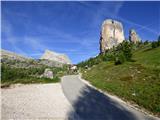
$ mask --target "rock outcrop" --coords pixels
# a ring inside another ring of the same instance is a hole
[[[124,36],[123,27],[122,23],[111,19],[108,19],[104,21],[102,25],[101,35],[100,42],[100,52],[103,53],[108,49],[113,48],[111,47],[116,46],[120,43],[123,42],[124,38],[125,40]]]
[[[42,78],[43,77],[53,79],[53,72],[48,68],[46,68],[44,72],[40,77]]]
[[[17,60],[22,61],[31,60],[32,58],[25,57],[21,55],[19,55],[13,52],[7,50],[1,49],[1,59],[5,59],[5,58],[13,60]]]
[[[47,60],[54,61],[64,64],[71,64],[71,62],[69,58],[64,54],[57,53],[49,50],[45,50],[45,52],[40,59],[46,59]]]
[[[129,32],[129,40],[134,43],[137,43],[141,41],[140,37],[138,35],[134,29],[131,29]]]
[[[45,59],[35,59],[27,57],[25,57],[16,53],[6,50],[1,49],[1,63],[5,64],[11,67],[21,68],[25,68],[40,67],[46,66],[51,67],[63,67],[64,63],[58,62],[60,61],[56,61]]]

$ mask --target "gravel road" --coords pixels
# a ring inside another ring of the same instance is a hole
[[[61,82],[63,91],[65,95],[73,106],[74,110],[69,113],[69,116],[73,116],[75,114],[82,120],[158,120],[158,118],[153,117],[143,114],[143,113],[132,108],[124,102],[116,97],[114,96],[104,94],[96,89],[86,82],[84,80],[80,79],[78,75],[72,75],[68,76],[65,76],[63,77]]]
[[[68,118],[68,112],[71,112],[73,109],[71,105],[65,97],[61,88],[61,84],[59,83],[56,83],[52,84],[41,84],[23,85],[17,86],[17,85],[14,87],[5,89],[1,89],[2,101],[2,120],[14,119],[17,120],[26,120],[24,119],[30,120],[28,119],[35,120],[39,120],[37,119],[44,120],[48,119],[55,120],[63,120]]]
[[[1,89],[1,100],[2,104],[1,106],[2,120],[7,120],[11,119],[18,120],[155,120],[159,118],[149,117],[138,111],[128,106],[114,96],[105,95],[97,90],[91,86],[85,81],[80,79],[78,75],[71,75],[62,77],[61,83],[47,84],[41,84],[21,85],[17,85],[10,88]]]

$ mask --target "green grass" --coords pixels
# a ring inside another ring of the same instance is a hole
[[[120,97],[125,100],[136,103],[149,111],[150,111],[155,114],[160,115],[160,47],[154,49],[150,49],[150,45],[146,46],[145,46],[134,52],[133,57],[134,61],[136,62],[125,62],[124,64],[118,65],[114,65],[114,62],[102,62],[99,64],[94,66],[89,70],[90,69],[87,70],[83,69],[83,78],[87,80],[92,84],[98,88],[116,95]]]
[[[65,68],[49,68],[53,71],[53,75],[54,75],[53,79],[45,78],[40,78],[40,75],[42,75],[45,69],[45,67],[29,68],[18,68],[12,67],[3,63],[1,67],[1,87],[7,87],[11,85],[11,84],[15,84],[19,83],[23,84],[44,83],[53,83],[58,82],[60,81],[60,77],[65,74],[67,73],[65,72],[67,72]]]
[[[7,87],[11,86],[10,85],[19,83],[22,84],[30,84],[41,83],[39,84],[46,83],[55,83],[60,81],[60,78],[58,77],[54,77],[53,79],[43,78],[30,77],[26,78],[17,79],[9,80],[1,80],[1,86],[2,88]]]

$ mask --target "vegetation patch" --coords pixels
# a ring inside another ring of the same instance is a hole
[[[92,65],[87,65],[89,63],[91,64],[90,59],[87,61],[79,64],[79,69],[80,69],[82,73],[82,77],[87,80],[93,85],[98,88],[116,95],[127,101],[133,102],[153,113],[156,115],[160,116],[160,62],[160,47],[152,48],[152,43],[146,42],[145,44],[143,43],[137,44],[136,46],[132,47],[132,55],[131,59],[135,61],[126,60],[123,64],[115,65],[114,57],[112,60],[112,58],[115,54],[111,55],[111,53],[115,53],[110,51],[107,54],[112,57],[108,58],[103,58],[106,54],[104,55],[100,55],[92,59],[91,61],[94,61]],[[98,59],[100,62],[96,64],[95,64]]]
[[[42,77],[40,77],[44,72],[47,67],[46,66],[42,67],[23,68],[11,67],[10,65],[2,63],[1,68],[1,87],[4,88],[2,87],[7,87],[12,84],[20,83],[22,84],[45,83],[53,83],[58,82],[60,81],[60,77],[64,75],[67,75],[69,73],[68,68],[68,66],[64,66],[60,68],[56,67],[52,67],[48,68],[53,72],[53,77],[54,75],[53,79],[46,78]]]

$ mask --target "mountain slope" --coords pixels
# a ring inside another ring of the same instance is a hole
[[[30,60],[33,58],[28,58],[21,55],[19,55],[13,52],[6,50],[1,49],[1,59],[8,58],[6,59],[17,60],[23,61]]]
[[[43,56],[44,59],[38,59],[28,58],[13,52],[6,50],[1,49],[1,62],[8,65],[12,67],[23,68],[38,67],[46,66],[47,68],[47,66],[50,67],[63,67],[65,63],[63,63],[56,58],[59,57],[59,54],[56,54],[54,58],[54,56],[50,56],[48,55],[46,59],[46,56]],[[47,58],[52,58],[52,60],[51,60]],[[62,53],[61,57],[63,55]],[[70,59],[67,57],[66,57],[66,58]],[[45,53],[44,55],[46,55]],[[56,60],[53,60],[54,59]]]
[[[130,100],[128,101],[133,102],[141,106],[154,113],[155,114],[160,115],[160,95],[159,90],[160,92],[160,47],[153,49],[152,50],[150,45],[148,45],[135,51],[133,55],[133,60],[134,58],[135,62],[126,62],[123,64],[119,65],[115,65],[114,62],[102,62],[88,69],[83,69],[83,77],[86,79],[92,84],[97,87],[105,91],[109,92],[118,96],[125,100]]]
[[[71,60],[68,58],[69,57],[64,54],[57,53],[49,50],[45,50],[45,53],[42,55],[41,59],[43,59],[57,62],[64,64],[71,64]]]
[[[19,83],[27,84],[30,83],[43,83],[58,82],[60,77],[69,73],[68,66],[69,65],[66,65],[57,61],[54,61],[46,59],[33,59],[25,57],[24,57],[13,52],[12,52],[5,50],[1,50],[1,87],[7,87],[12,84]],[[46,69],[48,69],[53,72],[53,79],[51,79],[43,77],[44,74]]]

